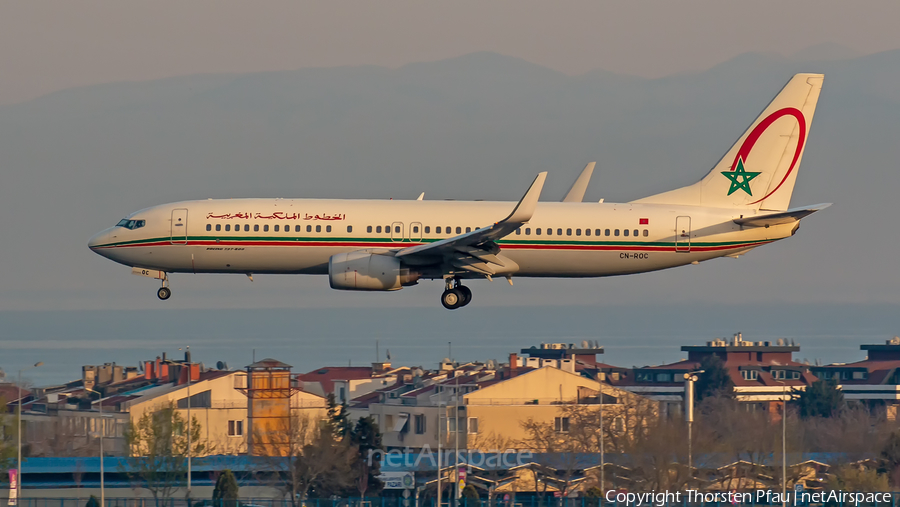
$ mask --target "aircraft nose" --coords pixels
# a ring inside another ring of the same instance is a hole
[[[98,247],[108,242],[108,238],[110,234],[108,229],[97,234],[90,238],[88,245],[91,250],[96,252]]]

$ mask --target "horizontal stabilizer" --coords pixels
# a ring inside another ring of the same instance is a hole
[[[814,206],[795,208],[780,212],[770,214],[734,219],[733,221],[739,225],[751,227],[763,227],[786,224],[796,222],[805,217],[830,206],[830,202],[814,205]]]

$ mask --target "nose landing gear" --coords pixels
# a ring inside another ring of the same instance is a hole
[[[442,293],[441,302],[444,307],[451,310],[465,306],[471,302],[472,298],[472,293],[470,289],[462,284],[458,278],[447,278],[445,291]]]

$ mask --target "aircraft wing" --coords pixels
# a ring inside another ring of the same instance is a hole
[[[457,268],[485,275],[492,275],[497,271],[488,265],[492,264],[501,267],[507,266],[511,261],[498,257],[501,248],[495,242],[513,232],[532,218],[548,172],[540,172],[511,213],[506,218],[487,227],[480,228],[468,233],[430,243],[407,248],[397,251],[395,256],[411,263],[426,263],[445,260]]]
[[[582,202],[596,164],[594,161],[587,164],[582,172],[576,180],[565,197],[561,202]]]
[[[734,219],[733,221],[739,225],[751,227],[764,227],[792,223],[798,221],[807,216],[830,206],[830,203],[821,203],[813,206],[794,208],[781,212]]]

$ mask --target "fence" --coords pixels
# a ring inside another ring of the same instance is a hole
[[[422,498],[417,501],[412,497],[393,496],[358,498],[338,498],[316,499],[293,503],[288,499],[256,498],[241,498],[236,502],[193,499],[189,502],[183,497],[156,500],[152,498],[107,498],[103,507],[731,507],[737,506],[746,507],[841,507],[898,507],[898,493],[879,493],[879,501],[857,501],[853,498],[840,498],[835,501],[812,501],[808,498],[794,498],[794,492],[789,491],[787,502],[783,505],[777,492],[763,495],[750,492],[750,502],[736,502],[720,500],[706,501],[690,501],[686,492],[682,492],[678,501],[615,502],[593,497],[564,498],[556,497],[549,493],[543,496],[533,495],[509,499],[508,495],[496,494],[492,504],[487,497],[473,498],[462,497],[455,505],[452,499],[445,499],[437,506],[434,498]],[[85,507],[90,497],[74,498],[20,498],[17,507]],[[5,499],[0,499],[0,507],[8,507]]]

